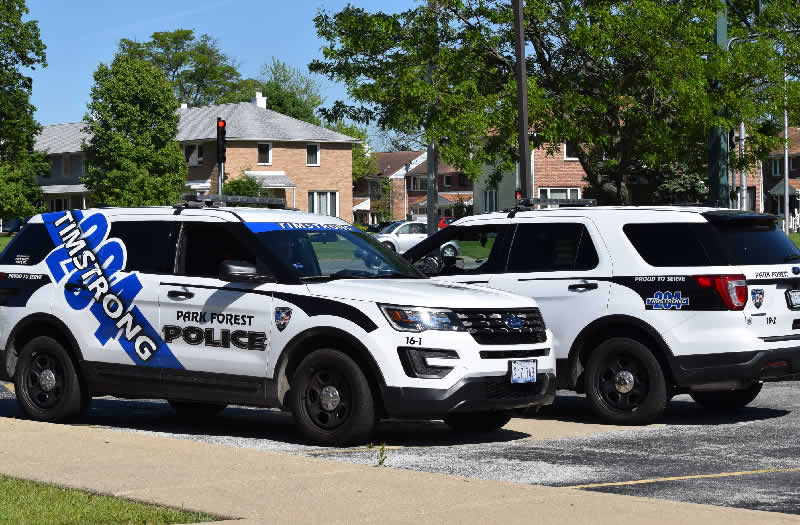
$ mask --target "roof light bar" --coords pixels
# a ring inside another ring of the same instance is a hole
[[[181,199],[187,206],[196,205],[210,207],[228,204],[241,205],[251,204],[264,205],[269,208],[286,209],[286,203],[285,199],[265,197],[238,196],[226,195],[204,195],[189,193],[185,193],[181,195]],[[176,206],[185,206],[182,202]]]
[[[516,205],[523,207],[530,207],[540,205],[553,205],[575,207],[584,207],[597,206],[597,199],[560,199],[538,198],[528,198],[526,199],[519,199]]]

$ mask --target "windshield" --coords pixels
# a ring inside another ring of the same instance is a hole
[[[386,226],[381,230],[380,229],[380,233],[386,234],[391,233],[396,229],[403,223],[401,222],[394,222]]]
[[[342,229],[330,230],[312,229],[314,230],[295,229],[291,230],[275,230],[256,233],[258,239],[264,247],[288,263],[300,280],[321,280],[341,278],[425,278],[417,271],[405,260],[383,247],[369,236],[359,231]]]

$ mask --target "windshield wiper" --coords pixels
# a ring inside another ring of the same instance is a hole
[[[300,282],[324,282],[338,279],[347,278],[343,276],[338,276],[334,274],[329,275],[305,276],[299,277]]]

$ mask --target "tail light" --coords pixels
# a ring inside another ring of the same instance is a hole
[[[748,297],[746,279],[744,275],[712,275],[694,276],[693,278],[701,288],[717,290],[716,291],[723,301],[728,310],[743,310],[747,302]]]

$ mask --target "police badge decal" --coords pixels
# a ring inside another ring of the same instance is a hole
[[[279,331],[283,331],[291,320],[292,313],[292,309],[287,307],[275,307],[275,324]]]
[[[751,289],[751,297],[754,305],[757,309],[761,307],[763,303],[764,297],[764,289]]]

